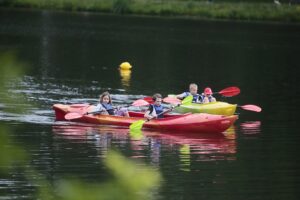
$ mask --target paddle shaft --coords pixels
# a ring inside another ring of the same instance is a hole
[[[171,111],[175,108],[181,106],[181,104],[179,104],[173,107],[171,107],[171,108],[166,110],[161,113],[158,114],[157,116],[158,116],[162,115]],[[148,121],[150,121],[150,119],[145,120]],[[153,109],[154,109],[154,108],[153,107]]]
[[[130,125],[130,129],[132,130],[137,129],[141,129],[144,123],[149,121],[153,118],[144,120],[139,120],[135,122],[134,122]],[[182,104],[192,103],[190,102],[192,102],[192,98],[194,97],[191,96],[189,96],[185,98],[181,103],[181,104],[176,105],[179,106]],[[158,116],[159,116],[167,112],[168,112],[174,108],[173,106],[172,108],[165,111],[157,115]]]
[[[91,112],[87,112],[83,115],[88,114],[97,114],[102,112],[104,110],[100,111],[95,111]],[[132,105],[130,105],[122,107],[123,108],[128,108]],[[114,110],[120,109],[117,107],[113,107],[115,108],[111,108]],[[106,108],[105,110],[107,111]]]

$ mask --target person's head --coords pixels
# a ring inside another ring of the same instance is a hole
[[[205,96],[209,96],[213,94],[213,93],[210,87],[206,87],[204,90],[204,94]]]
[[[193,83],[192,82],[189,86],[189,91],[192,95],[196,95],[198,92],[198,88],[197,84]]]
[[[154,102],[154,104],[159,106],[160,104],[161,106],[162,100],[162,95],[158,93],[157,93],[155,94],[154,94],[152,98]]]
[[[101,103],[111,104],[112,103],[111,98],[109,92],[103,92],[100,96],[100,100],[99,98],[100,102]]]

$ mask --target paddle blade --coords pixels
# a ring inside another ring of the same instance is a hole
[[[132,104],[132,106],[138,106],[136,107],[142,106],[146,106],[150,104],[146,101],[142,99],[141,99],[134,101]]]
[[[145,122],[145,120],[139,120],[134,122],[129,126],[131,127],[129,127],[131,131],[138,130],[140,130]]]
[[[262,111],[261,107],[254,105],[244,105],[239,107],[243,108],[242,109],[256,112],[261,112]]]
[[[219,92],[218,93],[226,97],[230,97],[238,95],[240,93],[240,89],[237,87],[229,87],[227,88],[226,88],[222,90]]]
[[[194,96],[190,95],[188,96],[181,101],[181,104],[188,104],[192,103],[193,97]]]
[[[172,104],[180,104],[181,102],[181,100],[180,100],[175,97],[168,97],[170,96],[166,97],[163,99],[163,103],[164,102]]]
[[[68,113],[65,115],[65,119],[67,120],[71,120],[80,118],[84,115],[82,115],[78,113]]]
[[[176,95],[174,94],[168,94],[168,97],[171,97],[176,98]]]
[[[131,141],[132,140],[141,140],[143,138],[143,134],[141,130],[139,129],[133,129],[135,130],[130,129],[129,133]]]
[[[155,102],[153,101],[152,97],[148,96],[146,97],[144,97],[143,100],[144,100],[151,104]]]

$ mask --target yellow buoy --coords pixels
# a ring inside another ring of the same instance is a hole
[[[124,62],[120,64],[120,69],[125,70],[130,70],[132,67],[129,62]]]

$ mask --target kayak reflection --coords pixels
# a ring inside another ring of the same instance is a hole
[[[184,171],[189,171],[191,166],[191,160],[196,161],[235,160],[236,148],[236,142],[235,127],[230,127],[226,132],[218,134],[203,134],[179,132],[162,132],[146,130],[131,132],[127,129],[123,128],[108,126],[98,126],[94,125],[88,126],[84,124],[59,124],[57,125],[53,125],[53,132],[56,137],[61,137],[69,140],[73,142],[93,143],[100,152],[101,156],[106,156],[106,152],[111,148],[117,148],[122,150],[125,147],[130,149],[129,156],[136,159],[149,160],[152,165],[159,167],[161,158],[162,156],[171,154],[177,157],[179,168]]]

